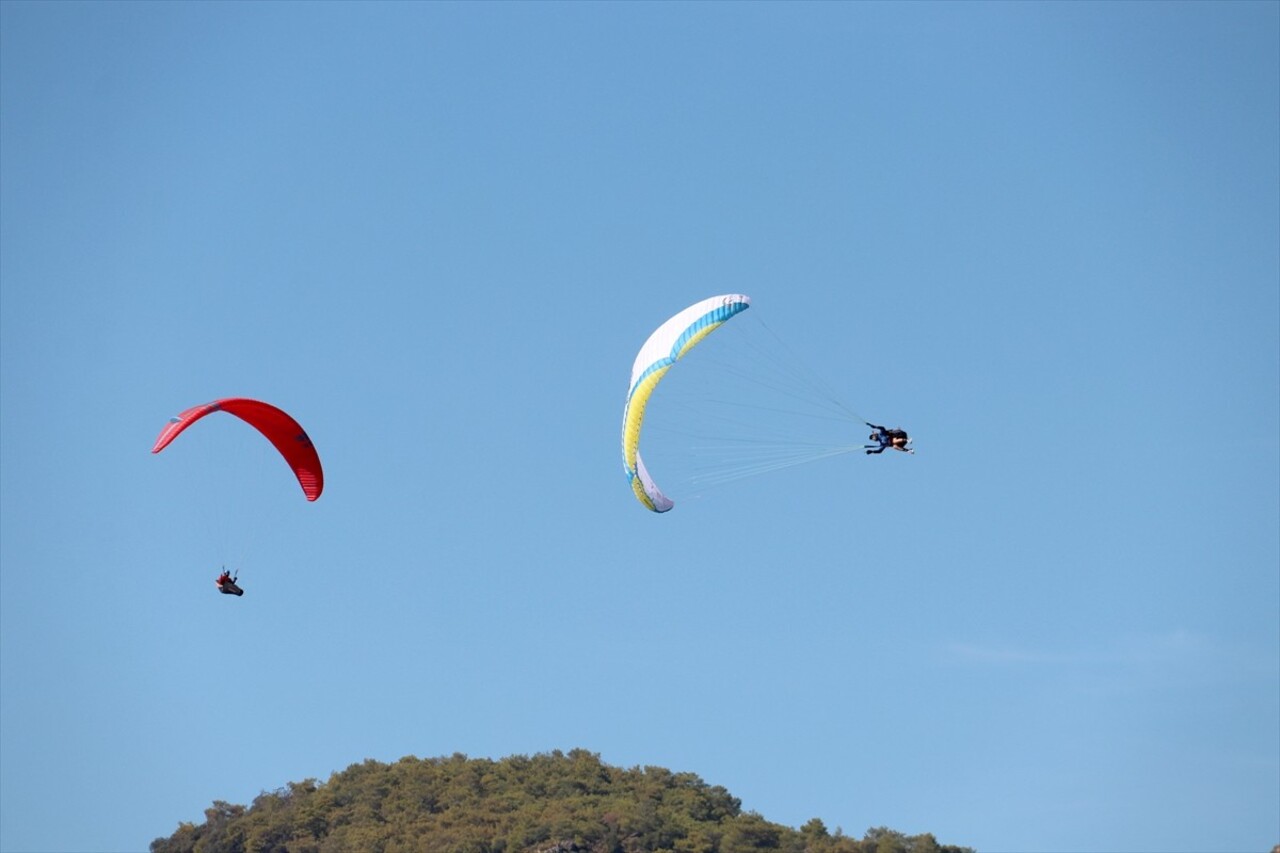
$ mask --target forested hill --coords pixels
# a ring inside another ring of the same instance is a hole
[[[974,853],[969,848],[940,844],[929,834],[909,836],[884,828],[871,829],[859,840],[829,829],[816,817],[798,829],[775,824],[756,813],[742,811],[740,801],[722,787],[708,785],[695,775],[653,767],[623,769],[606,765],[592,752],[577,750],[491,760],[453,757],[425,759],[406,757],[391,765],[369,760],[332,775],[326,783],[310,779],[260,796],[248,807],[215,801],[202,824],[181,823],[174,835],[151,842],[151,853],[418,853],[638,853],[657,850],[684,853],[739,853],[764,850],[788,853]]]

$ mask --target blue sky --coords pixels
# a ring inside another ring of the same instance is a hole
[[[584,747],[613,764],[695,772],[771,820],[797,827],[814,816],[855,836],[878,824],[992,851],[1236,851],[1268,849],[1280,840],[1280,11],[1278,3],[152,4],[3,2],[0,14],[0,850],[139,851],[219,799],[234,802],[364,760],[465,753],[480,758]],[[751,295],[751,310],[858,412],[916,434],[918,455],[845,456],[748,480],[656,517],[633,500],[621,468],[618,431],[632,358],[649,332],[682,306],[728,291]],[[255,396],[286,408],[306,426],[324,458],[327,491],[314,505],[234,419],[207,418],[158,457],[147,452],[168,416],[220,396]],[[243,599],[217,596],[211,578],[225,560],[242,566]]]

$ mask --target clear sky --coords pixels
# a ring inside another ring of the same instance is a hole
[[[369,760],[590,749],[611,764],[694,772],[770,820],[797,827],[815,816],[853,836],[880,824],[985,851],[1263,851],[1280,839],[1280,3],[273,3],[6,3],[0,4],[0,679],[0,850],[138,851],[219,800],[249,804],[260,792]],[[658,517],[634,501],[622,470],[618,433],[631,362],[648,332],[688,303],[727,291],[750,294],[752,310],[859,412],[917,436],[917,456],[853,454],[741,482]],[[299,417],[325,460],[326,493],[309,505],[285,468],[230,416],[209,417],[156,457],[148,449],[171,414],[222,395],[268,399]],[[218,596],[211,580],[225,560],[241,567],[244,598]]]

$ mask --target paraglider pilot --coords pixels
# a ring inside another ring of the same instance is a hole
[[[243,595],[243,591],[237,586],[238,574],[234,578],[223,566],[223,570],[216,580],[216,584],[220,592],[224,594]]]
[[[885,427],[866,422],[873,430],[868,439],[877,443],[873,445],[867,445],[865,451],[868,455],[882,453],[886,448],[914,454],[914,450],[907,446],[911,440],[907,432],[900,429],[889,429]]]

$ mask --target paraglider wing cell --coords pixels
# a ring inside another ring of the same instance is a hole
[[[159,453],[192,424],[211,413],[221,411],[234,415],[254,427],[273,444],[293,471],[308,501],[315,501],[323,490],[323,472],[317,451],[304,430],[290,415],[270,404],[245,398],[225,398],[187,409],[172,419],[159,435],[151,452]]]

